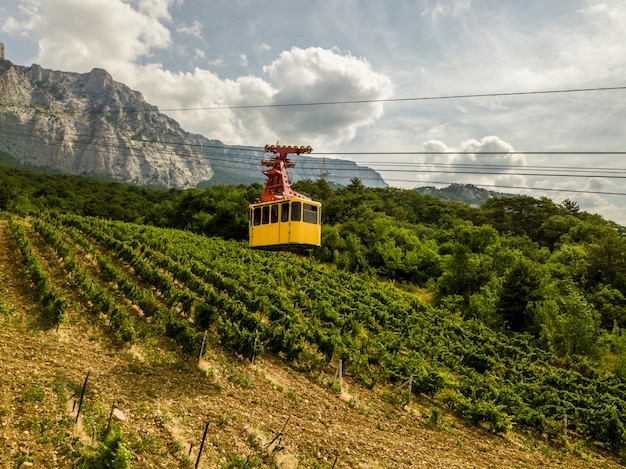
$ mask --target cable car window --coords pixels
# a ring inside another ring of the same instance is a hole
[[[261,209],[260,207],[256,207],[255,209],[254,207],[253,218],[253,225],[256,226],[260,225],[261,223]]]
[[[317,224],[318,222],[318,207],[314,205],[305,203],[304,206],[304,210],[303,221],[308,223]]]
[[[289,220],[289,203],[284,203],[280,205],[282,209],[281,212],[281,222],[288,222]]]
[[[262,224],[267,224],[269,223],[269,219],[270,207],[266,205],[262,207]]]
[[[293,202],[292,205],[291,221],[300,221],[302,216],[301,211],[302,213],[301,202]]]
[[[279,208],[278,204],[275,204],[271,206],[271,223],[276,223],[278,222],[279,212]]]

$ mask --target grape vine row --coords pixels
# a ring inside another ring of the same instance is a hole
[[[196,353],[205,329],[227,349],[251,360],[263,352],[279,355],[299,370],[323,374],[334,360],[342,359],[345,372],[368,387],[400,384],[412,377],[414,393],[429,396],[459,415],[486,426],[495,433],[504,433],[513,426],[560,439],[563,433],[563,417],[567,414],[569,436],[587,439],[619,452],[626,450],[626,389],[621,379],[581,365],[564,367],[555,356],[532,346],[530,338],[520,335],[513,337],[491,331],[477,320],[466,320],[446,310],[434,308],[422,302],[418,296],[368,276],[352,274],[292,253],[251,251],[245,244],[204,237],[183,231],[59,214],[34,224],[44,240],[56,250],[77,280],[90,277],[75,259],[78,251],[94,255],[100,281],[114,284],[129,302],[134,303],[155,326],[159,325],[188,353]],[[61,235],[72,240],[73,246],[64,245]]]

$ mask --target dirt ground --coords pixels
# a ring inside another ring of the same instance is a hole
[[[67,321],[58,329],[44,330],[37,321],[38,307],[20,264],[20,258],[5,221],[0,221],[0,468],[15,468],[23,461],[31,461],[34,467],[71,467],[76,460],[76,449],[88,447],[96,441],[94,428],[107,422],[114,406],[124,414],[119,422],[132,453],[132,468],[194,467],[207,422],[208,430],[198,468],[219,468],[236,460],[263,461],[262,467],[295,468],[335,468],[384,469],[417,467],[452,468],[620,467],[616,462],[581,445],[556,446],[512,432],[502,437],[458,420],[431,401],[414,399],[408,407],[381,399],[383,389],[366,390],[346,380],[342,392],[327,384],[333,379],[333,369],[322,377],[311,377],[294,370],[274,357],[261,357],[253,364],[229,355],[211,343],[202,362],[181,356],[173,345],[162,339],[152,337],[131,347],[113,343],[105,325],[94,321],[77,298],[72,301]],[[76,422],[78,402],[87,373],[88,379],[80,416]],[[433,418],[433,407],[439,408],[440,418]]]

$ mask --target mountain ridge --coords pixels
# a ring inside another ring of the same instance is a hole
[[[264,182],[264,177],[256,163],[261,159],[262,147],[226,146],[220,141],[185,131],[177,121],[159,112],[158,108],[146,102],[142,94],[117,81],[105,70],[96,68],[87,73],[80,73],[49,70],[35,64],[29,67],[16,65],[6,60],[0,60],[0,151],[12,156],[24,166],[42,168],[74,175],[94,176],[143,186],[187,188],[218,184]],[[371,187],[387,187],[379,173],[350,161],[299,156],[292,158],[296,164],[292,180],[317,179],[328,174],[330,182],[346,186],[355,176]]]
[[[106,71],[97,68],[86,74],[46,70],[37,65],[22,68],[4,60],[0,65],[0,150],[13,156],[23,165],[48,168],[72,175],[107,176],[114,180],[141,185],[190,187],[212,176],[212,170],[201,153],[195,150],[198,140],[191,134],[185,133],[177,122],[157,112],[157,108],[145,102],[141,94],[114,80]],[[156,125],[166,130],[177,145],[168,142],[153,132]]]
[[[417,187],[412,190],[423,195],[428,195],[444,201],[460,202],[475,208],[479,207],[487,200],[492,198],[507,197],[515,197],[515,194],[502,193],[481,188],[471,184],[463,184],[453,183],[448,186],[440,189],[433,186],[429,186]]]

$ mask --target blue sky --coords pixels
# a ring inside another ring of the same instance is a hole
[[[187,129],[230,144],[262,146],[268,143],[311,145],[316,151],[354,160],[379,170],[391,185],[410,187],[445,182],[484,184],[500,191],[575,200],[584,209],[626,225],[626,196],[608,195],[601,192],[626,193],[626,182],[620,177],[625,155],[580,154],[575,152],[626,152],[626,90],[400,101],[394,99],[597,88],[626,86],[626,4],[621,0],[311,0],[0,0],[0,41],[4,43],[6,59],[23,66],[37,63],[46,68],[79,72],[103,67],[118,81],[142,92],[147,101],[160,107]],[[369,101],[359,104],[238,109],[233,106],[326,102]],[[560,191],[521,190],[527,187]],[[218,111],[200,108],[226,107]]]

